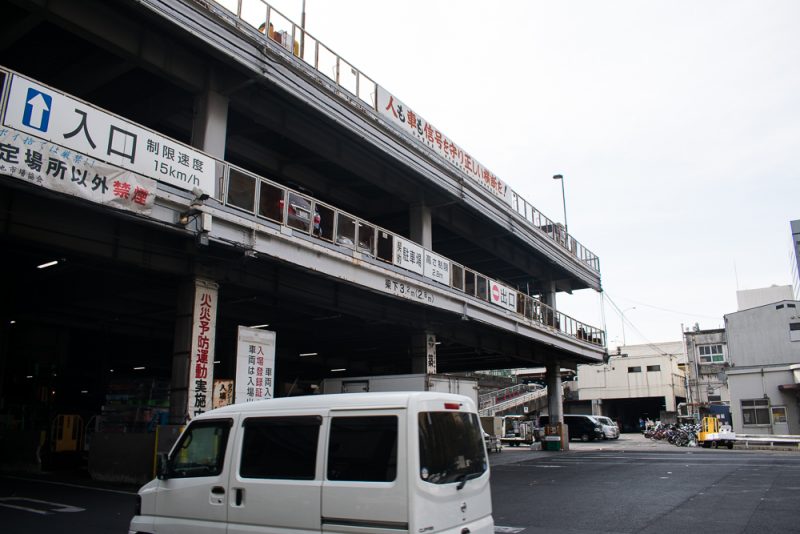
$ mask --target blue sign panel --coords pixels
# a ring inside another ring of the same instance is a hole
[[[31,128],[44,132],[48,130],[51,109],[52,107],[52,96],[31,87],[28,90],[25,102],[25,106],[22,119],[23,124]]]

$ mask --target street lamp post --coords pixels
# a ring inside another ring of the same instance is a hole
[[[564,214],[564,223],[565,233],[569,234],[568,233],[567,215],[566,206],[565,194],[564,183],[564,177],[560,174],[553,175],[553,179],[561,181],[562,195],[563,208]]]

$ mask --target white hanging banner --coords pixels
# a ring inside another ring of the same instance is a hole
[[[156,197],[157,185],[154,180],[130,171],[116,167],[22,132],[9,128],[0,128],[0,172],[40,187],[81,198],[95,203],[144,215],[150,215]]]
[[[198,279],[195,282],[195,299],[193,311],[193,322],[187,405],[187,412],[189,420],[194,417],[212,409],[213,368],[218,290],[217,283]]]
[[[273,398],[273,393],[275,357],[275,347],[276,333],[268,330],[239,326],[238,331],[236,377],[235,390],[235,404]]]

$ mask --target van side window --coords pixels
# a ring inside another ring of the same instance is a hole
[[[288,416],[286,417],[268,417],[248,418],[243,422],[244,430],[241,452],[240,476],[244,478],[311,480],[315,478],[318,441],[321,416]]]
[[[216,476],[222,472],[226,447],[231,424],[231,420],[221,420],[191,424],[182,435],[176,447],[169,460],[168,467],[169,476],[173,478],[182,478]]]
[[[397,416],[352,416],[354,417],[332,417],[328,457],[327,480],[347,481],[389,482],[395,480],[397,471],[398,422]]]

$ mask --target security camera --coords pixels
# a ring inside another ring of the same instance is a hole
[[[195,196],[195,200],[199,201],[203,201],[207,200],[210,196],[209,194],[205,192],[200,188],[195,186],[192,190],[192,192]]]

